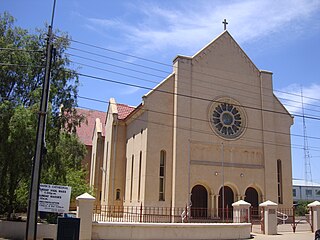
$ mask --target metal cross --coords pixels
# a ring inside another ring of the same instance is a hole
[[[223,22],[222,22],[224,25],[224,30],[226,30],[226,26],[228,23],[225,18]]]

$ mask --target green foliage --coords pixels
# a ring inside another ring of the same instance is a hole
[[[311,201],[301,200],[299,200],[297,205],[296,208],[296,215],[301,216],[306,216],[304,215],[308,213],[308,207],[307,205],[311,203]]]
[[[0,66],[0,187],[0,213],[6,212],[10,213],[15,209],[27,207],[28,191],[30,183],[32,162],[34,154],[38,115],[44,76],[44,70],[46,46],[46,30],[36,30],[34,34],[14,25],[15,21],[11,15],[5,12],[0,17]],[[64,38],[55,38],[54,45],[56,54],[51,69],[51,81],[45,140],[47,151],[42,160],[41,182],[51,184],[72,185],[75,192],[88,188],[84,180],[84,173],[81,163],[86,151],[84,145],[80,143],[75,134],[76,128],[85,118],[76,112],[77,101],[78,77],[75,71],[68,69],[70,62],[65,52],[69,45],[68,34],[57,32]]]

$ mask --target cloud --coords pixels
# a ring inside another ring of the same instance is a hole
[[[303,105],[305,114],[311,116],[315,116],[315,112],[320,111],[319,104],[320,100],[319,96],[320,90],[320,84],[313,84],[309,86],[304,86],[301,90],[301,86],[297,84],[291,84],[285,88],[275,92],[276,96],[280,99],[287,109],[291,114],[302,114],[302,99],[303,101]],[[301,94],[302,90],[303,100]]]
[[[121,95],[130,95],[134,94],[141,89],[137,87],[127,86],[125,88],[124,86],[121,90]]]
[[[226,3],[218,1],[188,1],[176,2],[169,7],[161,7],[157,2],[140,2],[138,6],[131,5],[127,6],[126,12],[137,15],[136,17],[137,21],[132,22],[132,18],[121,18],[109,19],[87,18],[87,24],[90,29],[103,29],[103,31],[118,30],[122,36],[122,41],[126,42],[131,49],[136,49],[141,55],[145,55],[149,51],[167,50],[171,48],[183,49],[184,53],[191,54],[195,53],[199,48],[208,42],[223,30],[222,20],[226,17],[229,22],[228,28],[233,34],[239,43],[250,41],[259,38],[265,37],[271,34],[288,31],[300,33],[301,29],[298,27],[306,21],[311,21],[310,17],[320,9],[320,1],[314,0],[286,0],[278,1],[262,0],[258,1],[254,0],[248,0],[246,1],[233,1]]]

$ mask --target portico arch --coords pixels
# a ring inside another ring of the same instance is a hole
[[[251,204],[251,205],[254,209],[258,209],[259,203],[259,195],[256,189],[252,187],[248,187],[245,192],[245,198],[244,200],[249,203]]]
[[[191,210],[191,214],[193,218],[198,218],[207,217],[208,201],[208,193],[206,188],[202,185],[195,185],[192,189],[191,194],[192,192],[191,199],[192,205]]]
[[[232,219],[232,203],[234,203],[234,193],[231,187],[227,186],[225,186],[220,188],[219,193],[218,205],[219,211],[218,210],[219,217],[225,217],[225,219]],[[224,195],[223,193],[224,191]]]

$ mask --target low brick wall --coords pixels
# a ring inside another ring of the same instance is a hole
[[[21,240],[25,239],[26,227],[26,222],[5,221],[0,221],[0,237],[4,238],[13,239],[17,239],[15,240],[21,239]],[[38,224],[37,227],[37,239],[42,239],[46,238],[51,239],[56,239],[57,228],[57,224]]]
[[[92,230],[92,239],[102,239],[125,240],[156,240],[193,239],[199,239],[203,240],[208,239],[250,239],[251,223],[238,223],[240,224],[232,223],[203,224],[189,223],[185,224],[179,223],[173,224],[175,223],[112,223],[100,222],[98,223],[93,223]]]

